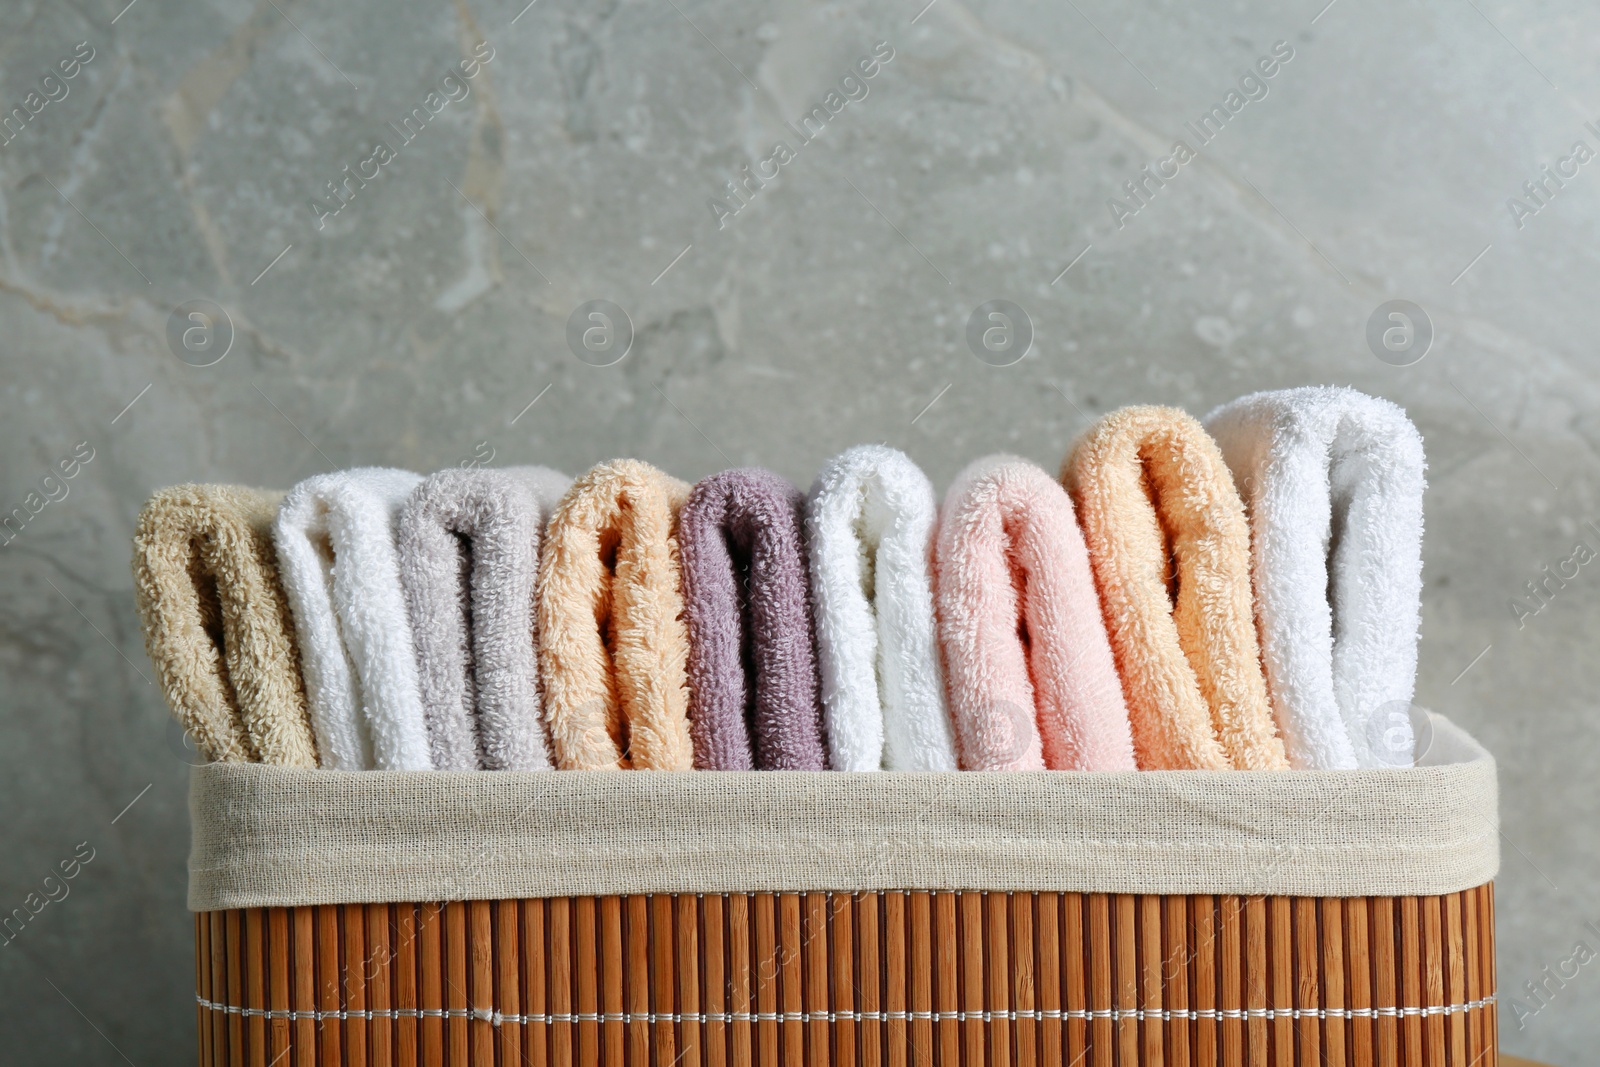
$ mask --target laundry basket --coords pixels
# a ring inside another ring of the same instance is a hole
[[[752,1065],[1198,1067],[1218,1064],[1493,1067],[1496,1041],[1492,878],[1499,864],[1494,761],[1467,734],[1435,715],[1431,748],[1419,768],[1338,772],[879,773],[333,772],[219,763],[194,769],[190,906],[196,913],[198,1055],[201,1065]]]

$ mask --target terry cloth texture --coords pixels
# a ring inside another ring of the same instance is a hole
[[[687,714],[687,634],[684,622],[677,525],[690,486],[638,460],[622,459],[599,464],[578,478],[557,506],[547,528],[536,597],[545,706],[557,767],[566,770],[632,769],[689,771],[694,764]]]
[[[1412,745],[1408,706],[1414,690],[1420,610],[1425,459],[1422,438],[1401,407],[1343,387],[1307,387],[1248,395],[1218,409],[1205,419],[1240,487],[1250,521],[1255,608],[1269,692],[1288,755],[1295,768],[1375,767],[1409,761]]]
[[[664,893],[859,891],[887,889],[1338,896],[1445,894],[1484,884],[1499,867],[1495,763],[1469,736],[1437,716],[1423,767],[1347,771],[848,774],[829,772],[747,772],[668,774],[300,771],[240,764],[205,765],[192,770],[189,908],[199,911],[247,907]]]
[[[235,486],[183,485],[156,492],[141,510],[134,538],[133,571],[136,601],[147,648],[169,706],[208,758],[230,761],[257,761],[301,767],[317,767],[316,747],[308,715],[293,631],[274,557],[270,530],[282,493]]]
[[[1178,409],[1139,405],[1111,412],[1085,433],[1064,462],[1062,476],[1077,503],[1131,717],[1135,750],[1141,768],[1272,770],[1289,766],[1274,724],[1261,667],[1253,617],[1249,567],[1249,533],[1242,504],[1216,444],[1195,419]]]
[[[1085,545],[1067,492],[1040,467],[1019,457],[999,455],[976,461],[958,475],[943,504],[936,549],[935,579],[940,638],[963,770],[1136,770],[1128,713],[1105,628]]]
[[[279,570],[295,625],[311,719],[323,767],[348,770],[386,769],[417,770],[431,767],[410,624],[401,585],[395,543],[398,509],[421,477],[413,472],[383,468],[358,468],[314,476],[297,484],[282,501],[273,527]]]
[[[863,445],[846,450],[821,469],[807,501],[807,526],[823,707],[832,767],[840,771],[940,771],[958,768],[938,646],[932,591],[931,560],[937,513],[934,489],[924,473],[903,453],[885,446]]]
[[[566,476],[542,466],[498,469],[448,469],[429,476],[411,494],[401,512],[399,548],[402,579],[412,622],[433,764],[437,769],[540,770],[552,767],[539,689],[534,592],[545,521],[571,482]]]
[[[685,609],[689,638],[688,670],[691,726],[697,768],[714,770],[826,770],[828,765],[822,725],[802,523],[804,497],[791,483],[765,469],[748,468],[724,471],[697,483],[679,515]]]

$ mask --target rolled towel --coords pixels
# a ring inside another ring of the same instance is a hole
[[[1086,547],[1067,492],[1039,466],[1015,456],[997,455],[973,463],[954,480],[941,511],[935,561],[936,602],[950,706],[960,744],[961,766],[969,770],[1136,770],[1129,717],[1100,608]]]
[[[134,538],[133,572],[136,602],[148,651],[169,706],[208,759],[317,767],[317,749],[309,717],[291,620],[275,562],[270,529],[283,493],[234,486],[183,485],[156,492],[141,510]]]
[[[412,491],[401,512],[399,543],[400,567],[415,638],[419,676],[434,766],[440,769],[539,770],[552,768],[539,686],[534,595],[544,524],[572,479],[542,466],[498,469],[448,469],[429,476]]]
[[[696,767],[715,770],[826,770],[827,762],[818,691],[812,617],[802,530],[804,497],[795,486],[773,473],[756,467],[724,471],[696,483],[679,516],[684,596],[689,638],[688,675]]]
[[[931,556],[937,513],[934,490],[926,476],[904,453],[884,446],[864,445],[846,450],[823,467],[807,498],[807,523],[823,708],[832,768],[843,771],[925,771],[958,769],[938,646],[932,593]]]
[[[1411,764],[1411,719],[1401,711],[1413,697],[1420,620],[1421,552],[1425,458],[1421,436],[1399,406],[1348,388],[1314,386],[1247,395],[1217,409],[1205,420],[1240,486],[1250,521],[1256,614],[1270,696],[1291,763],[1298,768],[1330,769]]]
[[[297,484],[283,500],[273,526],[279,569],[293,617],[302,658],[307,698],[324,768],[349,769],[417,770],[431,767],[410,622],[400,580],[396,547],[398,509],[422,477],[412,472],[385,468],[357,468],[314,476]]]
[[[540,662],[546,713],[558,768],[692,770],[693,752],[687,716],[687,635],[684,621],[677,528],[678,515],[691,487],[641,461],[624,459],[601,463],[577,479],[555,509],[547,528],[536,592]]]
[[[1242,504],[1216,444],[1195,419],[1178,409],[1139,405],[1112,412],[1083,434],[1065,460],[1062,475],[1077,504],[1131,718],[1138,765],[1145,769],[1280,769],[1288,766],[1267,697],[1252,614],[1248,530]]]

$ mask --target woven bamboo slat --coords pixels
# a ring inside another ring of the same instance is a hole
[[[233,910],[196,915],[197,1024],[201,1067],[379,1067],[620,1065],[624,1067],[1212,1067],[1390,1067],[1495,1067],[1493,886],[1438,897],[1336,898],[893,892],[572,898]]]

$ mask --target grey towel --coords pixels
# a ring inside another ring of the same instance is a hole
[[[429,476],[413,492],[401,512],[399,542],[400,564],[413,630],[433,763],[435,769],[540,770],[552,767],[538,687],[534,602],[534,588],[545,521],[571,480],[543,466],[501,469],[445,470]]]

